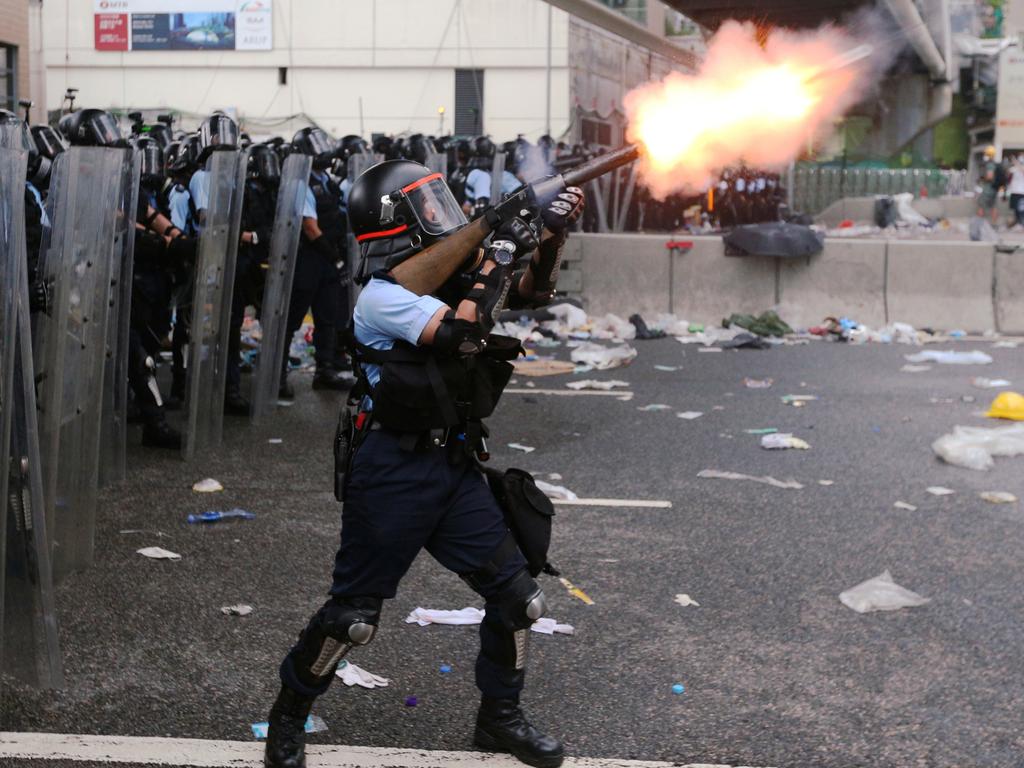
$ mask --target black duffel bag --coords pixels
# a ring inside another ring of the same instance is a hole
[[[560,574],[547,559],[550,545],[552,524],[555,511],[552,502],[537,486],[532,475],[523,470],[511,468],[504,471],[482,466],[492,491],[504,514],[506,523],[526,561],[529,573],[536,578],[541,572],[556,576]]]

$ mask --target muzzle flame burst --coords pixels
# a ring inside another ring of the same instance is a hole
[[[709,45],[708,55],[696,76],[671,73],[664,80],[632,90],[624,100],[629,122],[628,139],[643,146],[641,169],[643,181],[655,197],[662,198],[672,193],[707,188],[714,171],[742,162],[761,168],[779,168],[794,159],[809,141],[832,129],[834,120],[863,96],[870,82],[868,60],[873,50],[836,26],[805,33],[780,30],[770,34],[762,47],[753,26],[731,22],[722,26]]]

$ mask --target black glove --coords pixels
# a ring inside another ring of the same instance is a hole
[[[501,223],[494,232],[493,240],[507,240],[512,241],[518,254],[528,254],[537,248],[539,244],[539,237],[533,226],[522,218],[515,216]]]
[[[333,265],[336,265],[340,260],[340,255],[337,249],[324,234],[309,243],[315,250]]]
[[[29,285],[29,309],[31,313],[48,313],[49,308],[52,300],[52,285],[44,280],[38,279]]]
[[[561,232],[578,219],[582,212],[585,205],[584,192],[578,187],[567,187],[554,198],[542,211],[542,218],[546,227],[553,232]]]

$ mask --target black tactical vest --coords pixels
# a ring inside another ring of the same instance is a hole
[[[309,181],[310,189],[314,196],[319,228],[332,243],[339,247],[343,245],[343,241],[347,232],[347,219],[340,209],[341,199],[340,189],[334,181],[328,178],[326,182],[321,181],[316,175],[311,175]]]

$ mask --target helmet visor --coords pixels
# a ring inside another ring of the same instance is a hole
[[[95,137],[97,144],[101,146],[110,146],[114,145],[121,140],[122,136],[117,123],[113,116],[108,113],[102,112],[89,118],[90,125]]]
[[[204,146],[222,146],[234,148],[238,145],[239,134],[237,126],[231,119],[219,119],[212,120],[203,125],[204,141]]]
[[[141,169],[141,175],[144,177],[156,178],[163,177],[164,173],[164,168],[163,153],[160,147],[154,142],[147,144],[140,149]]]
[[[40,154],[48,158],[52,159],[65,150],[66,146],[63,141],[55,130],[48,126],[41,126],[32,130],[32,134],[37,148]]]
[[[468,223],[464,213],[440,173],[434,173],[407,186],[402,189],[423,232],[432,236],[442,235]]]
[[[313,156],[333,153],[335,146],[334,141],[321,129],[313,129],[307,136]]]
[[[270,149],[266,151],[261,151],[253,153],[256,174],[265,181],[272,183],[276,182],[280,179],[281,173],[280,162],[276,153]]]
[[[30,137],[28,129],[24,122],[18,120],[9,121],[0,124],[0,146],[8,149],[35,151],[35,146]]]

